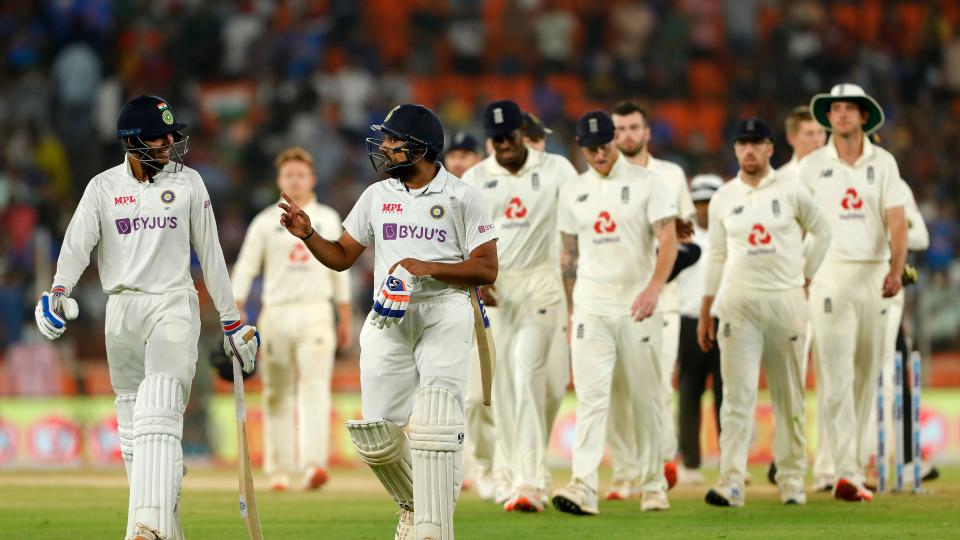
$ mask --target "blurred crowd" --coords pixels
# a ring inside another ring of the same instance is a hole
[[[439,112],[449,132],[462,128],[479,135],[479,112],[490,99],[509,98],[538,114],[555,133],[548,138],[548,151],[562,153],[584,168],[572,144],[573,121],[582,113],[626,97],[641,100],[651,114],[654,155],[681,163],[688,175],[711,172],[732,176],[736,166],[728,138],[738,119],[759,114],[776,127],[792,108],[841,80],[860,84],[879,100],[887,115],[880,142],[897,157],[903,175],[914,191],[931,233],[930,250],[916,261],[923,273],[917,304],[923,337],[937,349],[960,349],[960,235],[957,155],[960,147],[960,6],[954,1],[652,0],[647,2],[567,0],[246,0],[57,0],[0,4],[0,318],[0,358],[8,345],[34,339],[32,311],[37,292],[49,287],[60,239],[89,178],[123,158],[115,133],[116,114],[126,100],[142,93],[164,96],[190,128],[189,165],[200,171],[212,195],[227,263],[235,260],[247,225],[256,213],[277,199],[271,158],[288,145],[300,145],[314,154],[319,199],[346,215],[359,193],[375,178],[362,145],[369,127],[398,102],[421,102]],[[103,297],[95,271],[88,271],[77,290],[82,315],[71,332],[73,352],[79,358],[102,358]],[[370,270],[355,272],[357,313],[369,310]],[[790,158],[780,130],[775,165]],[[208,324],[217,317],[202,294]]]

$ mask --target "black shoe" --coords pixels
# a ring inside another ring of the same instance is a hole
[[[922,477],[922,481],[925,482],[936,480],[940,476],[937,467],[931,467]]]
[[[768,470],[767,475],[768,480],[771,484],[776,485],[776,480],[777,468],[775,463],[771,463]]]

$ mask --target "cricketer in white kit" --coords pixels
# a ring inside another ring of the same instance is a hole
[[[640,458],[642,511],[669,509],[661,456],[663,414],[660,390],[661,316],[655,311],[662,288],[670,275],[677,255],[676,234],[676,193],[674,187],[656,173],[627,163],[614,146],[614,124],[607,113],[596,111],[585,114],[577,123],[577,139],[591,168],[567,187],[561,197],[558,222],[563,244],[561,260],[565,288],[572,311],[572,364],[577,403],[571,483],[554,493],[553,504],[561,511],[577,514],[597,514],[598,469],[603,456],[613,381],[624,379],[631,390],[625,397],[638,428],[633,433]]]
[[[806,464],[805,409],[803,371],[807,313],[805,288],[821,264],[830,241],[829,224],[804,185],[789,178],[781,178],[768,163],[773,153],[772,132],[761,119],[752,118],[742,121],[733,145],[740,168],[738,176],[720,187],[709,202],[709,250],[704,276],[704,291],[698,324],[698,340],[703,351],[709,350],[717,338],[710,314],[723,276],[725,290],[717,302],[723,397],[720,413],[720,480],[706,495],[706,503],[718,506],[742,506],[761,362],[764,368],[775,415],[774,455],[781,501],[787,504],[805,504],[804,479]],[[804,261],[803,231],[807,231],[816,239]]]
[[[499,236],[497,244],[500,269],[496,284],[481,288],[499,352],[492,406],[495,417],[496,442],[495,461],[497,482],[506,484],[498,495],[507,511],[541,512],[544,508],[547,488],[546,458],[552,415],[547,409],[550,394],[564,391],[569,375],[569,364],[564,356],[549,353],[555,337],[565,320],[564,295],[560,279],[556,220],[559,196],[566,184],[577,177],[577,172],[565,157],[528,148],[522,142],[524,123],[523,114],[515,102],[504,100],[489,104],[484,115],[485,135],[493,140],[494,154],[467,171],[462,179],[481,191],[491,209]]]
[[[474,313],[468,288],[495,282],[497,275],[496,233],[480,191],[449,174],[437,161],[443,149],[443,129],[438,117],[423,105],[400,105],[387,114],[382,124],[370,127],[385,136],[383,140],[367,139],[369,155],[377,170],[382,166],[391,177],[368,187],[344,222],[345,232],[334,243],[318,236],[312,227],[309,216],[285,195],[280,223],[301,240],[321,263],[339,272],[350,267],[368,246],[375,246],[375,282],[382,284],[360,335],[361,403],[363,420],[347,422],[348,431],[362,460],[368,464],[401,509],[395,538],[454,539],[453,515],[463,476],[464,411],[463,403],[474,330]],[[403,429],[409,422],[409,438]]]
[[[284,490],[290,485],[291,477],[297,477],[301,488],[316,489],[326,483],[330,440],[331,382],[336,348],[350,346],[352,321],[349,271],[336,272],[320,264],[309,252],[303,243],[290,235],[278,222],[283,210],[273,205],[258,214],[249,226],[232,274],[233,292],[242,315],[254,278],[263,273],[262,309],[257,322],[263,333],[263,354],[261,362],[264,390],[264,466],[274,490]],[[304,150],[296,147],[282,151],[276,159],[278,188],[289,196],[307,213],[319,235],[332,241],[342,234],[340,217],[335,210],[316,201],[314,191],[316,182],[312,157]]]
[[[89,182],[66,231],[51,292],[43,292],[35,313],[41,334],[53,340],[66,330],[65,316],[76,317],[76,302],[68,297],[88,264],[95,247],[102,289],[108,294],[105,325],[107,359],[114,392],[121,452],[131,488],[125,537],[129,540],[183,539],[179,516],[179,503],[183,471],[181,442],[184,412],[195,372],[200,325],[198,297],[190,272],[191,246],[196,252],[203,270],[206,286],[222,321],[226,354],[237,354],[245,372],[252,373],[260,336],[245,342],[244,337],[257,331],[241,322],[233,298],[209,196],[199,173],[182,165],[188,138],[181,133],[187,125],[176,122],[170,104],[156,96],[140,96],[125,105],[118,116],[118,134],[127,155],[124,163],[100,173]]]
[[[834,496],[849,501],[872,500],[872,493],[863,486],[865,445],[870,446],[868,425],[881,364],[889,301],[900,291],[907,246],[907,227],[904,212],[907,196],[895,159],[889,152],[871,143],[868,136],[883,124],[883,113],[876,101],[855,84],[839,84],[828,93],[815,96],[810,105],[815,120],[832,132],[827,145],[811,153],[802,163],[799,178],[809,188],[830,224],[833,238],[824,263],[810,289],[810,309],[814,332],[815,359],[823,376],[818,382],[819,390],[825,392],[828,421],[828,440],[832,450],[835,471]]]
[[[679,222],[692,222],[696,212],[689,190],[686,174],[680,166],[672,162],[655,158],[650,152],[651,132],[646,111],[633,101],[622,101],[614,106],[612,116],[616,130],[616,144],[623,157],[630,163],[653,171],[670,183],[676,194]],[[664,286],[657,307],[662,319],[661,353],[659,357],[661,366],[661,397],[664,414],[662,445],[662,454],[664,473],[671,488],[676,484],[677,471],[674,459],[678,452],[674,403],[673,375],[679,350],[680,328],[680,306],[676,283],[671,281]],[[640,427],[626,406],[629,400],[620,398],[629,394],[632,390],[619,379],[614,381],[607,441],[612,455],[613,475],[610,488],[606,494],[607,500],[618,500],[638,495],[637,482],[642,473],[639,463],[639,452],[634,443],[636,438],[633,432]]]

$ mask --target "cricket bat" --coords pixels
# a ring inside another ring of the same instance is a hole
[[[478,346],[482,392],[483,404],[490,407],[493,377],[496,366],[496,352],[489,321],[479,294],[477,287],[470,287],[470,298],[474,313],[474,322],[475,336]],[[462,208],[459,200],[451,196],[449,199],[458,237],[465,261],[470,256],[466,246],[466,231]]]
[[[263,540],[263,536],[257,508],[248,440],[244,386],[239,359],[235,353],[232,358],[233,364],[234,394],[235,394],[238,441],[239,497],[240,516],[245,525],[250,540]],[[254,331],[250,330],[247,334],[243,336],[244,342],[254,338]]]

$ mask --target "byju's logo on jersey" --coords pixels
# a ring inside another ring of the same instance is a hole
[[[504,212],[506,219],[522,219],[528,214],[528,210],[519,197],[513,197],[510,201]]]
[[[598,234],[612,233],[616,231],[617,225],[608,211],[601,211],[598,215],[598,217],[594,224],[594,231]]]
[[[141,230],[154,229],[162,229],[166,228],[173,229],[177,229],[177,217],[137,217],[133,218],[126,218],[116,219],[115,223],[118,233],[122,235],[127,235]]]
[[[443,244],[446,241],[447,233],[444,229],[392,223],[384,223],[382,230],[383,240],[421,239],[426,240],[433,240]]]
[[[135,196],[131,195],[127,196],[120,196],[114,197],[114,202],[115,206],[121,206],[129,204],[135,204],[136,200]]]
[[[386,214],[393,214],[395,213],[400,214],[403,212],[401,203],[383,203],[381,213]]]

